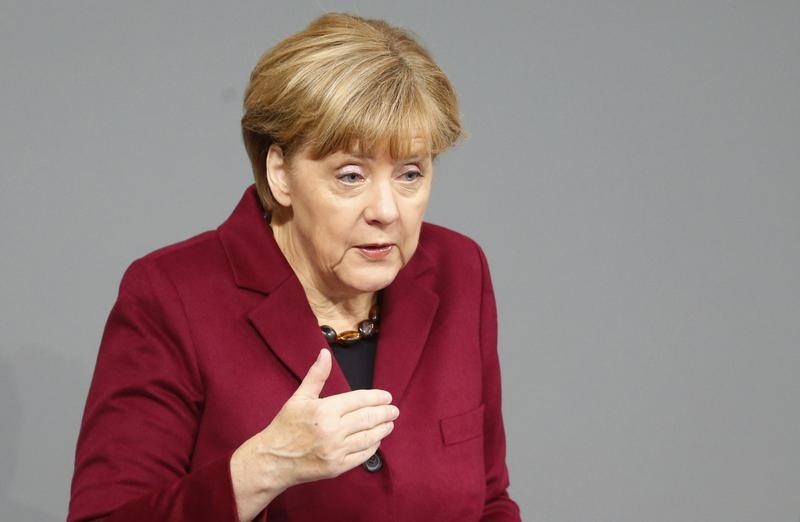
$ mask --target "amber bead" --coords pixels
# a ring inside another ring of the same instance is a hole
[[[361,334],[357,331],[346,331],[336,336],[336,339],[338,342],[349,343],[355,342],[361,338]]]

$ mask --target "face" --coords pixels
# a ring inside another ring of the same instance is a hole
[[[431,158],[420,141],[420,146],[407,158],[392,158],[385,148],[369,154],[338,152],[317,160],[301,150],[288,162],[275,166],[275,157],[268,161],[271,188],[278,202],[292,208],[292,216],[282,226],[286,230],[275,236],[304,285],[310,284],[330,298],[344,298],[357,294],[377,291],[389,285],[416,250],[424,213],[429,199],[433,174]]]

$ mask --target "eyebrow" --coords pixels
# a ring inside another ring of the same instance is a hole
[[[412,156],[398,160],[397,163],[410,163],[415,162],[413,163],[418,163],[422,162],[425,158],[424,156],[417,155],[413,156]]]
[[[361,152],[350,152],[340,151],[339,153],[343,155],[346,158],[350,157],[355,158],[361,160],[375,160],[374,156],[367,153]],[[393,163],[418,163],[423,161],[426,157],[426,155],[416,154],[403,158],[395,159]]]

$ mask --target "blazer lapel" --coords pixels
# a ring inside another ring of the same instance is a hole
[[[301,285],[294,277],[288,277],[286,281],[271,293],[254,309],[247,315],[250,321],[267,345],[278,358],[297,379],[299,384],[318,355],[320,349],[329,347],[320,330]],[[343,373],[334,358],[330,375],[320,396],[327,396],[345,392],[351,390]]]
[[[321,348],[328,346],[319,328],[301,285],[275,242],[268,225],[254,187],[250,186],[232,214],[218,229],[220,239],[231,267],[236,286],[266,295],[264,299],[248,313],[248,319],[268,347],[285,366],[300,382],[316,358]],[[321,393],[325,396],[345,392],[350,390],[343,373],[334,358],[331,373]]]
[[[420,247],[414,255],[409,263],[398,275],[395,281],[383,291],[380,329],[373,382],[373,387],[387,390],[392,394],[394,403],[399,403],[417,366],[427,340],[439,302],[439,296],[431,290],[426,275],[430,275],[433,264],[425,252]]]

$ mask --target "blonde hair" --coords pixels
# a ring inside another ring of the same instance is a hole
[[[370,20],[347,14],[325,14],[311,23],[305,30],[287,38],[265,53],[254,68],[245,94],[242,127],[244,143],[251,162],[257,190],[262,203],[269,212],[281,207],[273,198],[266,179],[266,154],[272,143],[280,146],[287,159],[306,146],[310,156],[318,159],[336,151],[358,149],[367,153],[384,144],[394,158],[408,155],[413,138],[424,138],[430,155],[435,156],[452,146],[462,134],[457,99],[453,86],[425,49],[406,31],[379,20]]]

